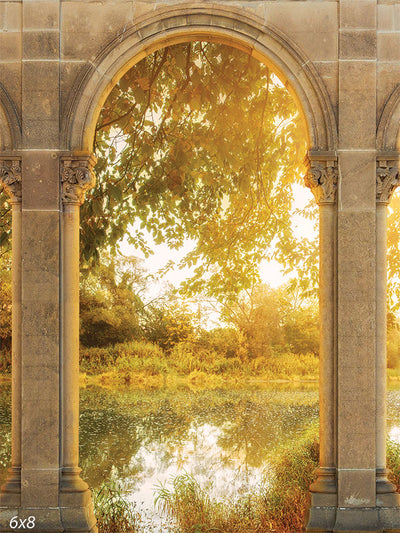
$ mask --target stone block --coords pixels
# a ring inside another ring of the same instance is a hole
[[[24,59],[58,59],[59,55],[59,33],[56,31],[50,31],[39,30],[35,31],[24,32],[23,37],[23,55]]]
[[[29,146],[30,149],[41,150],[47,148],[51,150],[57,150],[59,146],[59,124],[58,120],[37,120],[27,119],[23,121],[22,134],[22,138],[23,146]]]
[[[59,345],[59,339],[58,335],[53,337],[49,336],[43,336],[38,333],[35,335],[24,336],[23,339],[22,348],[23,352],[27,354],[26,359],[24,362],[24,367],[27,373],[33,372],[35,376],[43,368],[48,368],[53,369],[59,367],[58,355]]]
[[[375,470],[351,469],[353,470],[338,470],[338,506],[343,508],[356,508],[375,507]]]
[[[353,61],[341,61],[339,65],[339,143],[340,147],[347,150],[352,149],[375,149],[376,121],[376,66],[375,62]]]
[[[336,507],[325,507],[317,506],[310,508],[307,523],[306,531],[312,533],[321,533],[321,531],[332,531],[335,524],[336,518]]]
[[[344,30],[340,32],[339,39],[339,43],[340,59],[376,59],[376,32],[373,30]]]
[[[400,62],[400,33],[391,33],[378,33],[378,44],[377,48],[378,52],[378,59],[384,61],[396,61]]]
[[[373,430],[368,433],[362,432],[359,426],[354,429],[349,431],[348,424],[352,428],[351,424],[358,414],[353,414],[352,419],[339,423],[338,432],[338,462],[339,468],[350,469],[364,469],[375,467],[375,433]],[[342,499],[338,506],[345,506]],[[355,482],[349,481],[350,484]],[[363,444],[360,447],[360,442]]]
[[[20,117],[21,109],[21,66],[19,61],[14,61],[6,62],[2,63],[0,59],[0,81],[12,100],[16,108],[17,112]]]
[[[65,30],[62,34],[61,49],[61,58],[64,60],[92,60],[97,56],[99,52],[115,35],[108,33],[91,32],[86,35],[85,40],[80,39],[80,33]]]
[[[21,58],[22,49],[21,42],[22,42],[20,33],[15,31],[14,32],[10,32],[0,32],[0,61],[5,61],[20,60]]]
[[[57,91],[59,76],[59,63],[42,61],[44,62],[37,61],[39,62],[25,62],[23,66],[23,75],[22,73],[23,88],[24,92],[33,90],[40,91],[44,91],[48,92],[50,87],[52,87],[56,95]]]
[[[392,4],[377,4],[377,27],[378,31],[391,31],[395,29],[395,6]]]
[[[336,522],[333,531],[335,533],[381,533],[382,529],[379,523],[378,511],[376,509],[366,508],[360,508],[356,509],[348,508],[339,508],[337,512]]]
[[[377,67],[377,116],[380,117],[385,104],[400,80],[400,61],[392,62],[387,62],[379,61]]]
[[[337,115],[338,112],[338,89],[337,91],[338,83],[338,61],[324,61],[322,62],[315,62],[314,64],[326,88],[328,93],[334,110]]]
[[[132,13],[133,23],[137,23],[138,21],[139,20],[151,15],[154,10],[156,6],[147,2],[139,1],[135,1],[133,5],[133,11]]]
[[[22,2],[6,2],[4,14],[4,28],[8,31],[20,31],[22,24]]]
[[[22,325],[25,337],[40,335],[40,336],[57,338],[59,327],[57,323],[59,319],[59,315],[58,302],[41,302],[39,306],[35,301],[28,300],[23,302],[22,309]],[[23,283],[23,292],[30,294],[30,285]]]
[[[26,91],[24,95],[24,117],[30,121],[39,120],[40,122],[43,120],[58,120],[59,110],[59,103],[53,87],[49,86],[46,90],[35,91],[37,90]]]
[[[376,4],[375,0],[358,0],[355,2],[350,0],[342,1],[340,3],[340,28],[350,28],[375,29],[376,21]]]
[[[297,2],[294,6],[293,2],[280,2],[278,3],[269,3],[265,9],[265,21],[280,30],[296,43],[312,61],[332,61],[337,59],[337,47],[338,43],[337,28],[337,5],[332,2],[325,2],[319,3],[317,11],[313,2]]]
[[[54,401],[53,398],[49,398],[49,393],[48,389],[50,383],[57,384],[59,377],[58,368],[52,368],[49,366],[41,367],[29,365],[30,366],[24,365],[24,388],[29,390],[29,394],[31,398],[34,398],[42,402],[50,401]],[[55,389],[54,384],[53,389]]]
[[[39,306],[43,302],[53,301],[58,303],[58,296],[55,289],[58,285],[59,281],[57,269],[58,265],[49,265],[49,261],[46,261],[46,269],[48,268],[52,270],[51,272],[41,269],[38,277],[38,269],[34,269],[30,270],[30,265],[24,268],[24,282],[29,284],[29,295],[31,300],[37,302]],[[40,255],[34,256],[37,258],[36,263],[47,254],[41,252]],[[53,253],[54,258],[58,259],[57,254]],[[47,247],[45,243],[43,247]]]
[[[40,210],[59,210],[59,201],[60,183],[58,154],[55,152],[39,152],[25,152],[22,165],[22,174],[23,210],[29,210],[33,209]],[[40,219],[46,221],[46,217],[53,217],[58,215],[49,213],[35,214],[37,215],[29,214],[30,218],[36,216]],[[55,227],[59,226],[57,221]],[[46,125],[43,121],[42,126]],[[23,215],[27,217],[28,213]]]
[[[342,210],[353,210],[374,209],[376,202],[376,157],[374,151],[368,152],[359,152],[345,151],[340,153],[340,173],[341,177],[339,189],[339,200]]]
[[[364,275],[368,276],[372,275],[374,271],[375,251],[375,212],[341,211],[338,216],[338,251],[340,259],[340,263],[339,267],[341,272],[352,272],[356,274],[358,271],[364,272]]]
[[[32,272],[32,283],[36,283],[40,286],[45,282],[58,284],[57,278],[59,271],[59,243],[58,239],[59,223],[59,215],[58,211],[23,211],[22,216],[22,222],[23,226],[22,235],[22,256],[24,281],[29,280],[29,276]],[[43,273],[47,277],[42,280],[37,278],[37,272]],[[23,298],[34,299],[30,292],[23,294]],[[55,296],[51,295],[51,301],[55,301]],[[36,271],[36,278],[33,276]]]
[[[60,509],[57,508],[49,509],[42,508],[45,506],[30,506],[26,505],[25,507],[18,509],[17,517],[27,518],[30,516],[35,516],[35,526],[31,531],[39,533],[66,533],[60,518]],[[19,530],[12,530],[8,529],[6,530],[0,529],[0,531],[12,531],[14,532]],[[25,531],[30,531],[26,527]]]
[[[57,29],[59,26],[59,2],[43,0],[37,0],[34,2],[24,2],[23,6],[24,20],[24,29],[35,30]]]
[[[114,5],[104,5],[102,2],[100,10],[97,3],[80,3],[78,10],[75,3],[67,1],[62,3],[62,57],[66,59],[88,59],[94,57],[100,52],[101,48],[113,39],[120,36],[122,40],[123,33],[132,25],[132,2],[120,2],[117,9]]]
[[[60,422],[59,401],[56,393],[57,389],[57,382],[47,383],[48,394],[48,398],[44,400],[31,397],[30,391],[23,386],[22,413],[22,433],[25,437],[22,442],[22,457],[23,471],[28,469],[33,469],[32,478],[28,479],[35,479],[35,483],[29,483],[33,490],[33,486],[39,486],[44,483],[44,491],[47,482],[57,484],[57,490],[59,483],[59,471],[60,437],[59,430]],[[37,505],[43,505],[38,497],[36,500]],[[22,487],[24,487],[23,478],[22,479]],[[43,475],[42,479],[39,475]]]

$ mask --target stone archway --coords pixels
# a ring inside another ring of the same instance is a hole
[[[377,10],[387,8],[372,0],[361,3],[341,0],[337,3],[315,2],[260,2],[266,14],[258,19],[249,3],[221,8],[213,4],[184,3],[160,8],[149,1],[144,17],[135,16],[135,25],[115,22],[114,5],[64,2],[42,3],[49,16],[38,24],[32,3],[21,1],[25,13],[19,28],[25,44],[18,64],[23,75],[16,88],[22,92],[21,118],[0,86],[0,128],[3,124],[0,180],[18,200],[14,202],[14,309],[15,362],[13,372],[13,469],[0,494],[0,531],[12,531],[10,520],[14,515],[23,518],[36,513],[35,532],[96,532],[89,490],[79,476],[78,457],[78,256],[79,206],[93,181],[93,157],[90,153],[97,115],[109,91],[126,70],[157,47],[192,39],[214,40],[237,47],[274,67],[291,89],[303,113],[309,137],[309,170],[305,179],[320,205],[321,384],[320,389],[321,450],[319,478],[311,487],[312,501],[308,530],[318,532],[400,531],[400,504],[385,470],[384,370],[385,364],[384,318],[385,312],[385,210],[380,204],[386,204],[398,180],[398,146],[399,92],[396,88],[382,113],[377,134],[375,104],[385,91],[377,85]],[[112,29],[106,43],[84,47],[96,24],[93,9],[97,9]],[[289,17],[288,4],[294,15],[289,22],[295,40],[267,21],[270,14]],[[323,47],[325,26],[317,31],[316,24],[334,25],[335,39],[329,40],[330,48]],[[10,24],[16,24],[19,6],[9,5]],[[314,22],[314,43],[310,45],[305,25]],[[41,93],[43,107],[38,111],[32,86]],[[117,9],[130,11],[132,2],[120,2]],[[74,38],[86,54],[81,57],[72,45]],[[82,14],[84,31],[73,33]],[[335,63],[322,81],[325,63]],[[60,14],[70,19],[66,27],[59,24]],[[312,61],[303,51],[305,47],[314,54]],[[12,86],[12,70],[7,70],[10,77],[7,87]],[[77,76],[72,84],[70,71]],[[17,134],[22,123],[22,138]],[[318,18],[320,9],[326,18]]]
[[[207,40],[220,42],[240,49],[270,66],[272,70],[278,71],[280,78],[293,94],[304,117],[309,137],[310,150],[334,151],[337,147],[337,127],[330,100],[319,74],[304,54],[288,37],[272,27],[267,27],[256,19],[251,19],[237,11],[214,7],[210,9],[189,4],[183,9],[176,8],[162,10],[129,28],[124,28],[124,32],[107,45],[90,65],[82,70],[69,98],[64,116],[63,133],[63,146],[65,150],[91,150],[97,116],[108,94],[117,81],[137,62],[156,49],[169,45],[190,40]]]
[[[64,357],[77,362],[78,316],[77,304],[78,298],[78,249],[79,205],[84,201],[84,190],[91,186],[93,161],[88,150],[93,144],[94,129],[100,109],[112,87],[131,66],[153,50],[169,44],[198,39],[213,40],[239,48],[271,66],[293,93],[303,114],[309,136],[308,171],[305,184],[311,188],[320,207],[321,260],[320,277],[321,346],[320,365],[320,464],[318,479],[311,488],[313,495],[310,523],[310,528],[323,527],[333,528],[336,516],[337,498],[336,462],[335,395],[335,317],[337,313],[335,296],[336,280],[336,196],[338,176],[336,148],[337,144],[336,124],[333,111],[322,82],[305,57],[288,39],[276,30],[259,26],[243,17],[221,9],[213,9],[210,14],[203,8],[196,8],[184,16],[177,10],[168,11],[146,20],[142,24],[126,30],[123,37],[116,38],[84,73],[70,99],[64,129],[65,148],[76,150],[62,159],[62,170],[64,217],[63,230],[64,240],[63,288],[64,298]],[[75,369],[64,373],[64,393],[78,397],[76,362]],[[72,434],[78,423],[78,413],[76,409],[65,426],[64,443],[70,433],[65,450],[72,444],[77,450],[77,439]],[[77,452],[72,452],[75,464],[77,468]],[[71,364],[64,361],[64,368],[72,368]]]

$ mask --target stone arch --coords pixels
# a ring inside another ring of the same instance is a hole
[[[1,83],[0,84],[0,151],[8,151],[19,148],[21,144],[21,126],[17,110],[12,100]]]
[[[384,105],[379,121],[377,129],[377,151],[393,151],[400,150],[400,83],[394,89]]]
[[[270,26],[265,26],[260,20],[246,16],[238,11],[189,4],[182,8],[171,8],[158,11],[129,28],[124,28],[119,35],[106,45],[94,60],[78,77],[71,93],[64,116],[63,133],[63,147],[67,150],[91,150],[97,117],[105,100],[112,88],[133,65],[155,50],[168,45],[195,40],[204,40],[215,41],[241,49],[270,66],[279,76],[296,99],[302,112],[308,134],[308,142],[310,150],[334,151],[337,146],[337,127],[329,96],[317,71],[305,54],[282,32]]]

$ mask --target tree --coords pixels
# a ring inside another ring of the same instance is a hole
[[[140,293],[143,289],[145,275],[135,258],[111,258],[104,255],[102,260],[97,267],[85,270],[81,277],[80,300],[80,341],[85,346],[103,346],[133,340],[141,335],[140,318],[144,305],[140,297]]]
[[[248,350],[249,358],[264,357],[270,356],[274,345],[282,345],[284,341],[281,318],[282,314],[280,296],[278,291],[270,288],[267,284],[255,284],[250,290],[245,290],[236,298],[229,302],[225,301],[222,308],[222,316],[228,324],[235,326],[244,336],[247,342]]]
[[[11,294],[12,289],[11,278],[11,259],[10,254],[0,255],[0,269],[1,273],[0,288],[0,350],[10,351],[11,347],[12,323]]]
[[[247,342],[249,358],[267,357],[274,353],[285,351],[299,354],[304,353],[319,354],[319,331],[318,308],[314,299],[305,300],[302,296],[298,297],[299,292],[288,291],[287,285],[275,289],[270,287],[266,284],[256,284],[249,290],[244,291],[236,298],[230,302],[224,301],[222,308],[222,316],[229,325],[233,326],[244,335]]]
[[[164,351],[169,352],[177,344],[191,340],[195,338],[194,314],[185,304],[176,300],[173,292],[168,292],[162,295],[158,301],[149,305],[145,308],[141,327],[143,338],[148,341],[158,344]]]
[[[115,247],[136,218],[151,233],[156,242],[166,242],[171,248],[179,248],[188,237],[195,242],[194,249],[182,260],[182,266],[195,266],[194,276],[182,286],[186,294],[201,292],[214,295],[233,294],[253,284],[258,275],[258,265],[275,238],[291,239],[290,212],[293,180],[300,180],[305,147],[305,135],[295,103],[287,90],[265,65],[240,51],[214,43],[195,42],[168,47],[153,53],[130,70],[112,90],[103,108],[97,127],[95,146],[98,162],[96,169],[99,181],[82,209],[82,254],[87,261],[95,257],[103,246]],[[150,253],[142,231],[129,234],[129,239],[146,253]]]

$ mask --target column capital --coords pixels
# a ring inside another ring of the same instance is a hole
[[[305,185],[310,188],[318,204],[318,205],[331,204],[335,204],[337,193],[338,173],[337,158],[336,154],[331,152],[313,151],[309,151],[305,159],[305,163],[307,167],[307,171],[304,177]]]
[[[7,193],[10,196],[10,204],[21,203],[22,199],[22,181],[21,162],[21,158],[17,156],[0,156],[0,188],[3,188]]]
[[[389,205],[393,193],[400,183],[400,154],[395,152],[391,153],[391,152],[379,154],[377,157],[376,182],[376,201],[378,205]]]
[[[95,176],[93,168],[97,161],[95,156],[91,153],[77,153],[69,155],[62,156],[61,161],[60,176],[62,189],[61,194],[63,204],[81,205],[84,201],[86,191],[94,187],[95,183]]]

